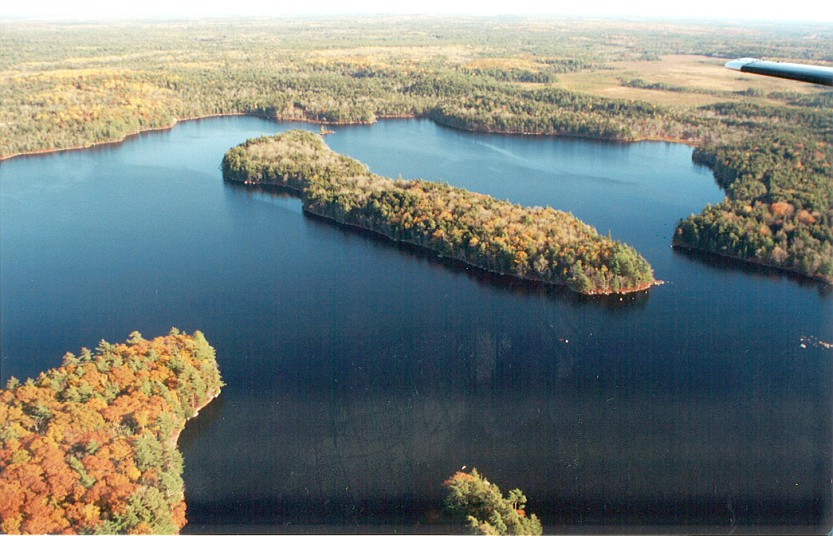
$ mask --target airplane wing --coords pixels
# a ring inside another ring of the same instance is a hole
[[[743,58],[726,62],[725,67],[742,72],[789,79],[829,86],[833,86],[833,68],[821,66],[767,61],[754,58]]]

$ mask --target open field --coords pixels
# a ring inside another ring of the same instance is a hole
[[[724,68],[725,59],[698,55],[666,55],[655,61],[621,61],[606,63],[603,69],[563,74],[558,77],[558,86],[569,90],[589,93],[602,97],[638,100],[660,105],[694,108],[721,102],[750,100],[754,102],[773,104],[778,101],[763,96],[773,93],[790,93],[802,95],[815,95],[825,92],[823,88],[807,84],[799,84],[784,80],[738,73]],[[632,80],[641,80],[647,84],[667,85],[668,89],[653,89],[627,86],[622,83]]]

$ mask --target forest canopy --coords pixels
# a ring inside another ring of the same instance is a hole
[[[393,180],[373,174],[363,164],[329,149],[319,135],[297,129],[283,134],[250,140],[228,151],[221,164],[225,179],[255,185],[279,185],[299,192],[307,212],[346,224],[371,230],[392,239],[417,245],[486,270],[526,279],[566,285],[573,290],[586,294],[624,293],[647,288],[654,284],[653,272],[648,262],[631,247],[602,235],[573,215],[547,207],[524,207],[444,184],[422,180]]]
[[[443,484],[448,490],[445,500],[446,509],[453,515],[465,518],[470,533],[485,535],[540,535],[543,531],[541,523],[535,514],[527,514],[526,509],[527,498],[520,489],[512,489],[505,498],[497,485],[490,482],[473,467],[470,473],[458,471]]]
[[[714,171],[727,192],[726,201],[680,223],[673,243],[797,272],[826,281],[830,281],[830,148],[833,143],[833,92],[822,87],[731,73],[722,67],[726,59],[747,56],[830,65],[833,36],[829,25],[807,23],[800,26],[745,24],[741,31],[731,24],[652,24],[642,21],[600,21],[520,19],[350,18],[333,17],[325,19],[287,19],[263,21],[177,21],[126,25],[0,22],[0,70],[0,157],[117,141],[135,132],[172,126],[179,120],[223,114],[250,114],[282,121],[310,121],[330,124],[371,123],[383,118],[424,117],[451,128],[509,134],[570,136],[619,141],[660,140],[686,143],[700,147],[694,158],[705,164],[722,162]],[[759,150],[763,157],[748,163],[744,153]],[[810,155],[796,160],[784,147]],[[731,167],[742,180],[735,181],[723,172]]]
[[[177,533],[186,523],[182,457],[175,444],[187,420],[219,394],[222,383],[213,349],[199,330],[191,336],[174,329],[168,336],[146,340],[136,331],[126,343],[112,344],[103,340],[95,350],[82,349],[78,355],[66,353],[62,365],[23,382],[11,377],[5,390],[0,391],[0,530],[5,533]]]

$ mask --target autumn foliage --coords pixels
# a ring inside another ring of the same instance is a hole
[[[694,160],[713,168],[717,181],[728,191],[724,201],[680,222],[675,233],[675,244],[792,271],[827,282],[833,282],[833,186],[831,170],[833,163],[833,144],[807,136],[780,133],[750,138],[734,145],[696,149]]]
[[[79,355],[65,354],[63,364],[21,384],[15,377],[0,394],[0,531],[7,533],[174,533],[186,524],[182,472],[182,458],[175,443],[186,421],[219,393],[222,384],[213,349],[199,331],[190,336],[173,329],[169,335],[146,341],[135,331],[125,344],[112,344],[102,341],[93,353],[84,348]]]
[[[330,150],[319,136],[306,131],[292,131],[279,135],[251,140],[227,152],[221,165],[225,179],[246,183],[279,185],[298,191],[303,199],[305,211],[343,223],[371,230],[394,240],[415,244],[489,271],[526,279],[566,285],[577,292],[592,294],[627,292],[648,288],[654,283],[652,267],[631,247],[603,235],[571,214],[546,207],[524,207],[444,184],[420,180],[393,180],[373,174],[361,163]]]

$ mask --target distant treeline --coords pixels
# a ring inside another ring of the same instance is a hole
[[[190,336],[173,329],[169,336],[146,340],[135,331],[126,343],[112,344],[102,341],[94,351],[83,349],[79,355],[65,354],[62,366],[45,372],[23,383],[11,377],[5,390],[0,391],[0,529],[3,533],[74,534],[177,533],[186,523],[182,473],[184,463],[175,443],[188,418],[219,394],[222,384],[213,349],[199,331]]]
[[[701,147],[696,159],[738,169],[744,179],[730,188],[727,202],[706,210],[675,235],[676,243],[826,278],[830,199],[822,191],[829,186],[831,169],[815,163],[815,150],[826,155],[833,141],[833,91],[804,95],[787,91],[766,93],[756,88],[734,91],[696,89],[727,102],[699,107],[666,106],[625,99],[605,98],[555,87],[560,76],[604,70],[606,62],[622,60],[648,61],[664,54],[700,54],[717,57],[748,55],[827,61],[833,37],[827,26],[745,28],[747,33],[727,35],[720,27],[687,26],[680,32],[642,23],[518,20],[513,22],[459,19],[450,21],[401,19],[371,21],[334,18],[261,22],[169,23],[111,27],[103,26],[3,24],[0,91],[0,159],[14,154],[83,146],[121,139],[132,132],[172,126],[178,119],[225,114],[252,114],[277,120],[297,120],[327,123],[371,123],[386,117],[426,117],[449,127],[483,132],[573,136],[620,141],[660,140],[684,142]],[[780,215],[768,222],[763,206],[781,202],[780,193],[788,189],[799,193],[787,225],[779,227]],[[696,88],[662,82],[621,79],[623,86],[684,94]],[[768,172],[745,172],[744,147],[754,147],[766,156]],[[792,139],[812,156],[800,162],[803,171],[782,147],[793,144]],[[771,190],[769,174],[790,187]],[[770,245],[763,225],[773,234]]]
[[[599,234],[595,229],[569,214],[549,208],[524,207],[451,186],[422,180],[391,180],[371,173],[363,164],[330,150],[319,136],[305,131],[291,131],[280,135],[250,140],[228,152],[221,163],[225,179],[250,184],[269,184],[285,186],[300,192],[306,211],[343,223],[371,230],[393,239],[418,245],[487,270],[522,278],[566,285],[575,291],[587,294],[601,294],[642,290],[654,283],[653,272],[648,262],[629,246]]]
[[[302,120],[332,123],[370,123],[385,117],[415,116],[432,118],[450,127],[495,132],[577,136],[618,140],[659,139],[711,144],[737,135],[736,128],[711,114],[645,104],[631,100],[603,98],[552,87],[561,74],[604,69],[604,61],[643,58],[661,53],[720,53],[725,36],[704,28],[699,39],[673,38],[643,25],[609,24],[610,36],[601,35],[596,25],[556,23],[473,24],[469,21],[398,21],[396,26],[334,20],[315,21],[316,33],[302,23],[155,25],[87,29],[71,25],[46,28],[39,26],[4,24],[0,44],[6,53],[0,65],[7,74],[0,83],[0,158],[20,153],[77,147],[121,139],[134,132],[167,127],[184,118],[243,113],[283,120]],[[779,42],[814,58],[806,41],[785,32]],[[685,92],[685,87],[631,80],[627,85]],[[799,105],[802,97],[783,95],[785,101]],[[811,97],[823,104],[829,97]]]

